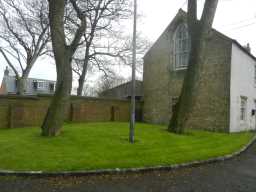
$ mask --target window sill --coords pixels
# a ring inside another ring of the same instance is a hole
[[[187,70],[187,67],[183,67],[185,68],[175,68],[174,71],[178,71]]]

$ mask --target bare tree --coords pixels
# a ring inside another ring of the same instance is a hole
[[[84,35],[84,44],[80,46],[79,54],[75,55],[76,60],[81,60],[80,64],[79,71],[77,71],[77,62],[74,62],[75,68],[74,66],[74,71],[78,74],[79,78],[78,82],[79,86],[77,90],[77,95],[81,95],[82,93],[85,77],[86,76],[89,63],[93,63],[98,66],[101,71],[104,67],[100,66],[101,63],[97,56],[108,56],[115,57],[118,55],[104,51],[104,46],[101,44],[99,47],[99,42],[108,41],[109,39],[109,34],[114,34],[114,26],[120,19],[129,17],[130,13],[129,6],[129,0],[89,0],[86,9],[86,17],[88,25]]]
[[[127,82],[127,80],[123,77],[116,74],[115,74],[111,76],[108,75],[104,75],[100,76],[97,80],[97,84],[95,85],[96,89],[97,90],[95,90],[97,94],[99,97],[104,96],[101,94],[105,91],[113,88],[124,83],[125,82]]]
[[[199,85],[199,80],[201,75],[200,70],[205,63],[206,48],[211,37],[212,31],[212,26],[218,4],[218,0],[206,0],[201,18],[198,22],[197,17],[197,0],[188,0],[188,14],[187,19],[188,23],[188,27],[191,38],[191,48],[188,68],[186,74],[183,85],[181,94],[179,98],[178,102],[174,108],[173,114],[169,126],[169,131],[177,133],[183,133],[186,126],[186,122],[192,117],[191,112],[196,101],[197,95],[195,94],[196,92],[200,94]]]
[[[56,90],[43,123],[41,129],[42,127],[42,136],[56,136],[60,133],[64,120],[66,110],[70,100],[70,94],[72,86],[72,67],[71,65],[73,56],[79,45],[82,37],[83,36],[87,26],[86,19],[86,11],[81,11],[86,9],[88,1],[86,0],[82,1],[74,0],[49,0],[49,17],[51,33],[52,44],[55,61],[56,62],[57,78]],[[65,12],[66,8],[70,8],[74,9],[75,13],[74,17],[71,19],[75,21],[76,29],[71,33],[67,30],[65,30],[64,21]]]
[[[0,38],[1,42],[0,51],[2,55],[15,74],[17,82],[17,94],[23,95],[25,91],[25,83],[33,66],[38,58],[43,55],[47,53],[46,46],[50,39],[48,18],[47,15],[48,5],[46,0],[0,0],[0,21],[1,25],[0,32]]]
[[[73,71],[78,75],[79,79],[79,85],[82,86],[81,81],[84,75],[98,71],[104,73],[105,76],[114,76],[114,70],[117,66],[124,67],[132,67],[132,37],[116,32],[115,34],[110,34],[107,38],[108,41],[102,38],[98,41],[94,41],[90,48],[90,54],[88,55],[89,59],[87,61],[85,66],[83,55],[83,50],[77,54],[76,58],[73,63]],[[145,53],[151,45],[147,39],[140,35],[138,35],[137,38],[137,47],[136,73],[142,73],[143,57]],[[77,94],[80,95],[81,86],[78,90]]]
[[[132,38],[133,37],[125,35],[119,34],[110,38],[110,45],[105,47],[105,49],[92,47],[92,53],[90,56],[97,59],[97,57],[106,56],[112,58],[116,58],[117,60],[118,61],[113,61],[119,64],[121,64],[132,67],[132,53],[131,51],[133,46],[132,42]],[[136,46],[136,70],[137,72],[142,73],[143,61],[143,57],[146,51],[150,48],[151,44],[149,40],[144,37],[140,34],[137,34],[136,41],[137,41]],[[98,44],[97,47],[102,47],[102,45]]]
[[[87,97],[96,97],[98,96],[97,92],[97,88],[95,86],[94,82],[89,80],[86,77],[84,85],[83,90],[82,96]],[[72,88],[72,93],[76,93],[77,91],[77,87],[75,86],[73,87]]]
[[[143,72],[143,58],[146,52],[147,51],[148,51],[152,44],[149,40],[140,34],[137,33],[136,42],[136,72],[141,73]],[[129,38],[129,39],[124,47],[127,47],[126,52],[125,52],[123,57],[126,59],[126,64],[132,67],[132,52],[129,50],[132,50],[132,38]]]
[[[83,96],[90,97],[96,97],[97,95],[97,93],[95,87],[91,85],[85,83],[83,90]]]

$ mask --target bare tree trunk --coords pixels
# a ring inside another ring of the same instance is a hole
[[[55,60],[56,61],[57,77],[57,81],[56,90],[54,96],[52,100],[46,116],[42,125],[42,136],[55,136],[59,134],[64,121],[65,113],[66,108],[69,102],[72,78],[71,61],[71,57],[70,53],[65,45],[65,38],[63,20],[64,14],[65,0],[50,0],[49,3],[49,13],[52,42]]]
[[[26,87],[26,79],[22,77],[16,77],[16,94],[19,95],[24,95],[26,90],[25,91]]]
[[[60,65],[63,67],[58,68],[58,73],[59,73],[57,81],[56,90],[53,98],[42,126],[42,135],[45,136],[56,136],[60,134],[60,130],[62,126],[65,119],[65,113],[70,101],[70,93],[72,85],[72,72],[71,65],[70,60],[71,62],[71,58],[70,56],[66,56],[66,58],[61,62],[64,62]]]
[[[91,46],[86,46],[86,50],[85,55],[83,68],[81,76],[80,76],[78,81],[79,85],[77,90],[77,94],[78,96],[82,96],[82,94],[84,86],[85,77],[87,73],[89,61],[89,47]]]
[[[191,49],[188,68],[185,77],[181,93],[178,102],[174,108],[173,114],[168,127],[169,131],[180,134],[183,133],[186,127],[186,122],[191,118],[192,118],[191,114],[193,107],[197,101],[197,98],[200,93],[199,87],[200,83],[200,79],[202,67],[204,66],[206,53],[205,52],[206,48],[211,36],[212,25],[217,7],[218,0],[206,0],[201,20],[198,22],[196,17],[197,13],[197,0],[188,0],[188,25],[191,38]]]
[[[86,21],[84,15],[79,8],[76,0],[70,0],[71,3],[78,16],[81,21],[81,23],[76,32],[73,40],[71,44],[69,45],[66,44],[66,38],[64,30],[64,22],[63,24],[64,16],[64,11],[66,0],[49,0],[49,15],[51,34],[53,51],[56,64],[57,74],[57,81],[56,90],[54,96],[52,100],[46,116],[42,125],[42,136],[55,136],[59,134],[63,124],[65,117],[65,113],[69,103],[70,99],[70,95],[72,84],[72,65],[71,67],[72,58],[77,48],[83,34],[86,28]]]
[[[81,76],[80,76],[78,80],[78,85],[77,92],[77,96],[82,96],[83,95],[83,91],[84,81]]]
[[[87,74],[87,66],[85,69],[85,66],[84,66],[82,75],[79,77],[78,83],[77,96],[82,96],[83,94],[84,83],[86,74]]]
[[[32,62],[28,61],[30,62],[27,62],[26,66],[27,66],[23,72],[22,71],[22,76],[20,77],[16,75],[17,87],[17,95],[25,95],[27,86],[27,83],[28,77],[33,65],[34,65],[34,61]]]

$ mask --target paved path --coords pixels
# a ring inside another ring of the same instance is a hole
[[[186,168],[173,171],[164,171],[141,174],[115,175],[98,177],[94,176],[88,177],[51,178],[46,179],[32,178],[0,177],[0,192],[46,192],[50,191],[55,192],[159,192],[238,192],[256,192],[256,143],[249,150],[242,155],[226,162],[216,163],[195,168]]]

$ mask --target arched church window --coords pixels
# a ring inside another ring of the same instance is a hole
[[[190,40],[187,27],[185,24],[180,24],[177,28],[175,32],[174,39],[174,62],[175,70],[186,69],[188,65],[189,56],[190,46]]]

